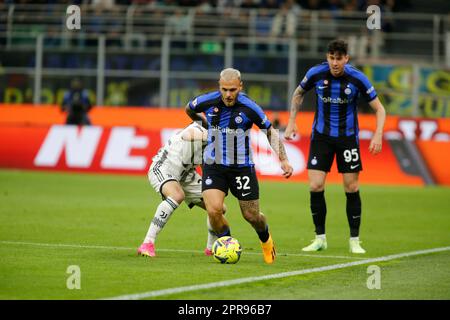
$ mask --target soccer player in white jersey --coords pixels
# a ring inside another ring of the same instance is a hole
[[[144,241],[138,249],[138,254],[144,256],[155,257],[155,242],[158,234],[162,230],[172,214],[184,200],[190,209],[196,205],[204,209],[206,208],[202,198],[202,178],[196,171],[196,166],[201,164],[202,160],[203,145],[206,145],[207,131],[199,124],[193,122],[187,127],[173,135],[152,159],[152,164],[149,169],[148,176],[151,185],[156,191],[162,195],[163,200],[157,208],[146,235]],[[207,216],[208,238],[205,251],[205,255],[211,255],[211,248],[213,243],[218,237],[214,234]],[[224,212],[227,210],[224,204]]]

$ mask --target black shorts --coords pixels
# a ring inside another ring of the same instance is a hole
[[[335,155],[336,155],[337,165],[339,173],[349,173],[362,171],[362,163],[360,153],[359,141],[356,135],[345,137],[333,137],[314,132],[311,140],[307,168],[317,170],[328,172],[330,171]]]
[[[223,165],[213,164],[209,165],[205,164],[202,169],[202,191],[210,189],[218,189],[222,191],[228,196],[228,189],[238,200],[255,200],[259,199],[259,186],[255,169],[254,167],[228,167]]]

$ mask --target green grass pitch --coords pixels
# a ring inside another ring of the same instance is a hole
[[[232,235],[238,239],[243,247],[242,259],[235,265],[222,265],[203,255],[207,234],[205,212],[198,208],[189,210],[184,203],[175,213],[157,239],[157,257],[153,259],[138,257],[135,252],[143,239],[160,199],[150,186],[145,176],[121,176],[0,170],[0,299],[96,299],[245,278],[320,267],[407,252],[450,246],[450,189],[441,187],[423,187],[361,186],[363,209],[361,235],[362,245],[368,251],[364,256],[348,253],[348,228],[345,211],[345,196],[340,185],[328,185],[326,190],[328,250],[305,255],[301,250],[314,237],[312,220],[309,211],[309,192],[306,184],[292,183],[260,182],[261,209],[266,215],[279,255],[273,265],[264,264],[257,235],[240,214],[236,199],[230,195],[226,199]],[[368,264],[282,278],[238,284],[221,288],[204,289],[157,296],[152,299],[241,299],[450,299],[450,250],[374,263],[380,268],[381,289],[367,289]],[[66,271],[70,265],[79,265],[81,289],[68,289],[66,284],[70,274]]]

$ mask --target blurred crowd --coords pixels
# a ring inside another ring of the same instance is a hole
[[[364,14],[369,5],[378,5],[382,12],[390,13],[403,10],[409,7],[412,0],[75,0],[71,1],[55,0],[4,0],[2,5],[15,4],[23,5],[34,4],[44,5],[36,14],[23,14],[16,10],[15,17],[15,30],[24,32],[37,31],[46,32],[45,46],[61,46],[61,38],[57,35],[61,32],[60,20],[48,20],[52,14],[59,14],[58,5],[76,4],[82,7],[85,15],[83,22],[83,32],[93,37],[85,38],[78,36],[77,43],[82,46],[97,46],[97,40],[94,36],[100,34],[107,35],[107,46],[145,47],[151,45],[146,37],[151,34],[167,34],[183,36],[193,33],[197,35],[238,36],[248,36],[272,40],[276,39],[298,37],[301,23],[308,24],[310,17],[301,13],[307,10],[321,10],[322,14],[321,19],[346,21],[351,23],[355,13]],[[125,27],[124,11],[133,6],[133,33],[124,37]],[[382,27],[383,31],[388,32],[396,28],[386,15]],[[329,24],[321,27],[331,37],[336,30],[336,26]],[[249,10],[240,9],[256,9],[253,24],[249,23],[250,19]],[[268,45],[271,51],[279,49],[273,45]],[[14,43],[30,41],[14,39]]]
[[[95,7],[100,7],[105,10],[112,9],[117,5],[139,5],[153,7],[168,7],[172,6],[189,7],[200,7],[206,10],[216,8],[244,8],[253,9],[257,8],[272,9],[281,9],[287,6],[311,10],[340,10],[365,11],[369,5],[376,5],[381,6],[382,10],[397,11],[410,7],[410,0],[76,0],[72,1],[58,0],[5,0],[0,2],[7,4],[62,4],[66,5],[70,3],[78,5],[91,5]]]

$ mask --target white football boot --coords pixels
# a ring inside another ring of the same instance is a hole
[[[316,235],[316,237],[309,246],[303,248],[302,251],[310,252],[313,251],[318,251],[327,249],[327,242],[325,237],[317,237]]]
[[[349,247],[350,253],[361,254],[363,254],[367,252],[362,248],[360,244],[362,242],[358,239],[360,238],[350,238],[349,243]]]

